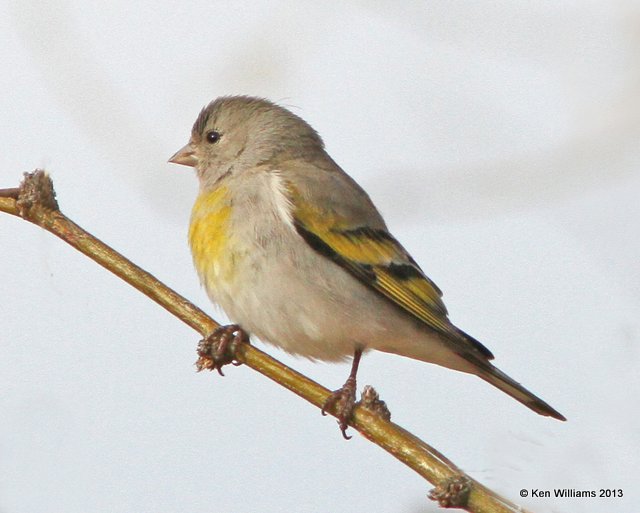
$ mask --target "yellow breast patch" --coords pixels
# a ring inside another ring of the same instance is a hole
[[[223,279],[227,278],[232,269],[232,257],[227,253],[230,233],[230,223],[231,207],[226,187],[219,187],[213,190],[201,192],[193,206],[189,231],[189,241],[195,265],[202,280],[206,281]]]

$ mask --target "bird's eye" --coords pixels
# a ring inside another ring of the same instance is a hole
[[[221,137],[221,134],[217,131],[213,130],[206,133],[206,141],[212,144],[216,143]]]

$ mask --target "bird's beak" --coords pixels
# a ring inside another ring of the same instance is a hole
[[[198,163],[198,159],[195,154],[195,149],[194,145],[190,142],[175,153],[168,161],[169,162],[183,165],[192,167],[196,167]]]

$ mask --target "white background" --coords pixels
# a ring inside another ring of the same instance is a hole
[[[197,188],[192,171],[165,162],[186,140],[199,109],[220,94],[248,94],[268,97],[294,109],[321,133],[332,156],[370,193],[395,233],[444,293],[453,321],[485,343],[496,355],[497,364],[569,417],[567,424],[539,416],[475,378],[387,354],[371,354],[363,361],[359,385],[374,384],[392,409],[393,419],[430,443],[483,483],[535,512],[637,512],[639,471],[640,201],[640,4],[625,1],[553,2],[314,2],[147,2],[5,1],[0,6],[0,104],[1,120],[0,188],[18,185],[22,172],[42,166],[51,172],[64,213],[217,317],[197,281],[186,243],[188,216]],[[51,235],[14,217],[0,215],[0,512],[46,512],[434,512],[438,508],[425,498],[430,485],[359,435],[344,442],[333,420],[246,367],[228,368],[226,378],[193,372],[197,335],[133,289]],[[348,365],[315,364],[266,348],[271,354],[333,389],[345,381]],[[519,499],[520,488],[623,489],[624,498]]]

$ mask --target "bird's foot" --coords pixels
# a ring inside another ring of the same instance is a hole
[[[235,324],[219,327],[212,332],[199,342],[197,352],[199,357],[195,364],[198,372],[205,370],[216,370],[223,377],[222,367],[227,364],[241,365],[234,357],[237,344],[242,343],[249,343],[249,336],[239,325]]]
[[[352,418],[356,403],[356,381],[354,377],[349,377],[343,386],[339,389],[334,391],[324,403],[321,411],[323,415],[327,414],[328,410],[333,410],[333,414],[337,417],[339,426],[343,436],[347,440],[352,438],[345,433]]]

